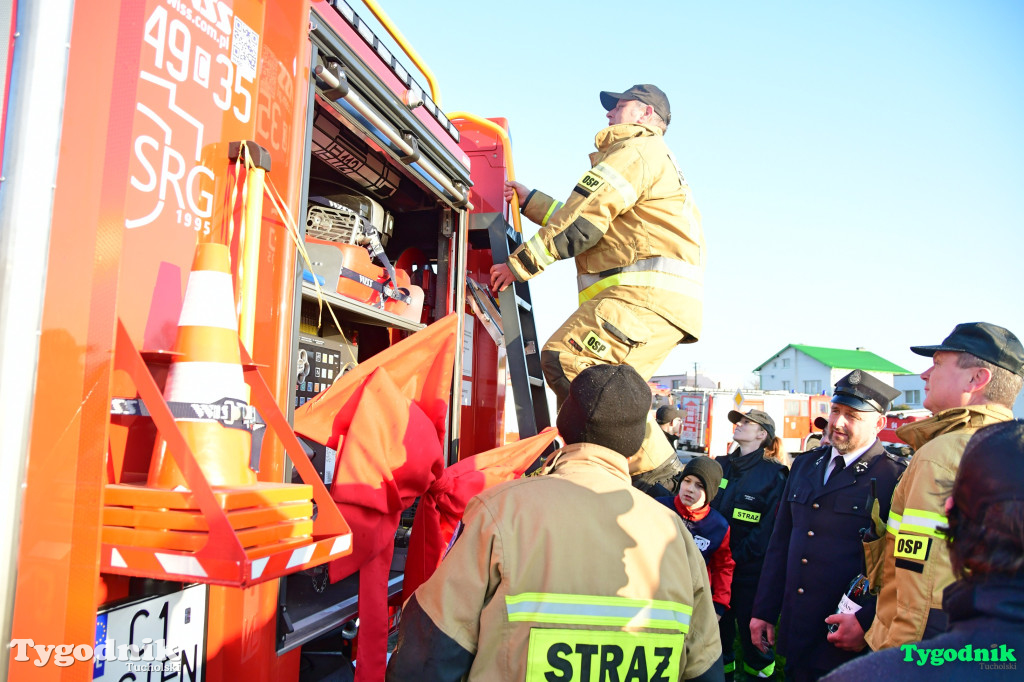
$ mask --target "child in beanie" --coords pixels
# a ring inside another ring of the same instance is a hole
[[[729,524],[723,515],[710,507],[710,501],[717,493],[722,477],[722,466],[711,457],[699,456],[690,460],[685,467],[677,496],[656,497],[659,502],[672,509],[683,519],[704,559],[708,570],[712,591],[712,598],[718,618],[728,609],[731,593],[732,576],[735,564],[729,545]]]

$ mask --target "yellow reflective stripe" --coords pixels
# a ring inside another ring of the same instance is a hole
[[[542,267],[547,267],[557,260],[546,248],[541,238],[539,232],[526,242],[526,247],[533,256],[535,261]]]
[[[617,274],[625,272],[658,272],[685,278],[702,284],[704,276],[704,267],[677,259],[660,256],[646,258],[625,266],[610,269],[600,273],[585,273],[577,276],[578,289],[582,291],[605,278]]]
[[[898,534],[902,523],[902,516],[894,512],[890,512],[890,516],[886,523],[886,527],[888,532],[894,535]]]
[[[591,169],[603,178],[614,188],[619,192],[626,206],[631,206],[636,203],[638,197],[636,192],[632,185],[613,167],[603,162]]]
[[[627,286],[640,286],[659,289],[696,299],[703,299],[703,284],[687,278],[660,272],[621,272],[603,279],[581,291],[579,295],[579,305],[591,299],[602,291],[612,286],[622,285]]]
[[[723,490],[727,487],[728,483],[728,479],[726,478],[722,478],[719,486],[719,490]]]
[[[767,666],[760,670],[754,669],[745,662],[743,664],[744,672],[749,676],[757,678],[770,678],[774,672],[775,666],[775,661],[773,661]]]
[[[550,218],[556,210],[557,211],[564,203],[557,201],[553,201],[550,206],[548,210],[543,217],[541,222],[541,226],[546,226]]]
[[[571,625],[592,625],[616,627],[647,628],[674,630],[684,633],[688,632],[692,608],[685,605],[666,601],[578,595],[539,593],[525,593],[505,598],[509,622],[534,622]]]
[[[938,530],[938,526],[945,526],[947,522],[946,516],[929,511],[906,508],[904,511],[900,528],[903,531],[910,531],[933,536],[941,539],[946,536]]]

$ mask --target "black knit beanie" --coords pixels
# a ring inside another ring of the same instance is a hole
[[[722,466],[714,459],[706,456],[696,456],[686,464],[683,473],[683,479],[688,475],[696,476],[703,484],[706,494],[706,502],[710,503],[717,495],[723,474]]]
[[[585,442],[600,445],[616,451],[628,458],[637,453],[644,439],[647,415],[651,407],[652,395],[647,383],[630,365],[597,365],[586,368],[571,382],[568,395],[557,416],[557,427],[566,444]]]

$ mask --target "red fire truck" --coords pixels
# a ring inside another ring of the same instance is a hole
[[[931,412],[924,409],[907,409],[909,410],[892,411],[886,414],[886,426],[879,434],[879,440],[888,445],[899,446],[904,446],[907,444],[896,435],[896,430],[901,426],[931,417]]]
[[[506,122],[443,112],[433,77],[376,4],[356,5],[344,0],[109,0],[86,3],[14,1],[7,19],[0,210],[2,247],[0,396],[4,417],[3,629],[2,668],[10,680],[309,680],[354,658],[360,574],[338,575],[325,567],[359,550],[362,536],[336,508],[342,445],[297,440],[290,426],[342,377],[443,323],[457,341],[438,372],[452,381],[438,414],[443,463],[449,465],[504,443],[505,386],[536,383],[536,349],[530,318],[513,319],[485,293],[489,267],[516,241],[515,213],[502,199],[502,182],[512,175]],[[208,423],[249,445],[226,491],[203,461],[195,432]],[[98,646],[107,641],[180,652],[179,667],[154,673],[147,660],[102,657]],[[516,397],[518,431],[526,438],[545,426],[546,405]],[[202,397],[197,386],[226,386],[216,366],[228,365],[239,395]],[[395,616],[403,580],[398,558],[382,588]],[[508,290],[509,302],[529,302],[528,289]],[[217,297],[217,316],[199,304]],[[181,338],[196,335],[187,351]]]

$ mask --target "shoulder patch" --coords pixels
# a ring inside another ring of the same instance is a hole
[[[600,188],[607,181],[592,169],[585,172],[576,185],[574,191],[586,197]]]
[[[902,456],[886,451],[885,454],[887,458],[904,468],[909,465],[910,458]]]

